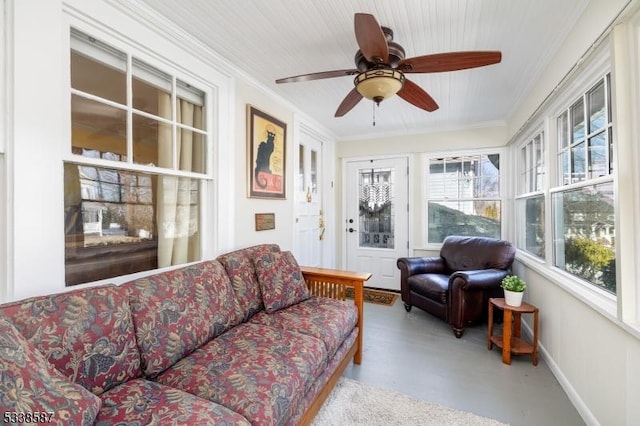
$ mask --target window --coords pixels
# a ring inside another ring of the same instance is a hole
[[[494,153],[432,158],[428,159],[427,180],[427,215],[428,227],[427,243],[440,243],[449,235],[501,237],[501,215],[500,154]]]
[[[71,152],[64,166],[65,192],[65,262],[66,284],[71,285],[200,260],[200,203],[202,182],[207,178],[208,130],[206,120],[206,93],[170,73],[80,32],[71,30]]]
[[[615,253],[615,223],[612,151],[613,147],[610,99],[610,77],[606,75],[557,117],[556,124],[558,139],[558,186],[552,189],[552,205],[554,229],[554,265],[592,284],[612,293],[616,294]]]
[[[545,166],[544,155],[545,151],[544,142],[544,134],[541,132],[524,144],[520,151],[519,165],[518,194],[516,198],[516,211],[517,247],[539,257],[544,258],[545,242],[545,234],[544,230],[545,220],[544,210],[545,206],[543,188],[544,190]]]

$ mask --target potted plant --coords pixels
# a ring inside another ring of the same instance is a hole
[[[523,293],[527,286],[525,282],[516,275],[507,275],[501,282],[501,286],[504,290],[505,296],[505,304],[512,306],[521,306],[522,302]]]

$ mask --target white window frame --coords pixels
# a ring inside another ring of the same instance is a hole
[[[548,198],[547,194],[549,171],[548,163],[549,157],[549,153],[547,133],[545,129],[544,123],[540,123],[535,126],[531,126],[535,129],[524,137],[522,142],[516,145],[514,156],[515,167],[511,172],[517,176],[514,200],[513,214],[516,248],[520,251],[539,260],[543,260],[547,257],[545,252],[542,257],[528,251],[523,247],[526,236],[525,230],[520,228],[521,221],[526,218],[525,212],[521,211],[519,201],[542,196],[544,199],[544,217],[545,219],[544,230],[545,251],[549,243],[547,238]],[[540,138],[542,146],[542,156],[543,177],[540,187],[536,187],[531,191],[525,188],[527,177],[525,174],[527,170],[523,170],[522,155],[524,149],[528,146],[533,143],[536,138]]]
[[[430,153],[423,153],[421,161],[422,165],[421,194],[421,207],[423,228],[421,239],[424,249],[438,251],[441,247],[443,243],[430,243],[428,240],[428,204],[430,200],[429,191],[429,170],[430,160],[436,158],[462,156],[487,155],[498,154],[500,159],[500,168],[499,172],[500,186],[500,193],[498,199],[500,201],[501,219],[501,233],[500,238],[505,238],[507,234],[506,224],[504,219],[509,213],[509,207],[506,201],[506,197],[505,176],[507,176],[506,167],[507,151],[500,146],[495,148],[486,148],[477,150],[445,151]]]
[[[611,70],[609,42],[605,40],[594,52],[588,60],[581,64],[582,68],[577,70],[562,86],[557,88],[553,95],[537,114],[544,123],[543,128],[546,136],[546,185],[544,189],[545,197],[545,259],[540,259],[518,249],[518,260],[581,300],[588,305],[610,318],[617,318],[617,301],[616,296],[589,283],[568,272],[554,266],[553,239],[553,224],[551,200],[553,193],[577,187],[588,186],[612,179],[615,186],[618,170],[614,169],[610,177],[567,185],[552,185],[552,182],[559,182],[559,170],[557,162],[558,144],[555,119],[581,96],[586,93]],[[527,140],[521,136],[512,147],[517,149]],[[539,125],[532,122],[527,128],[532,129]],[[519,168],[513,171],[514,176],[518,176]],[[614,111],[613,124],[615,135],[615,113]],[[616,200],[615,209],[617,210],[618,200]],[[615,105],[615,98],[610,101]],[[616,229],[621,225],[616,222]],[[513,222],[517,222],[512,214]],[[521,231],[516,229],[516,233]]]
[[[215,252],[219,237],[204,238],[205,235],[210,236],[215,233],[214,229],[219,229],[215,222],[219,208],[215,185],[217,176],[222,173],[218,168],[216,151],[221,132],[218,127],[223,121],[219,118],[220,94],[216,85],[203,79],[168,60],[155,54],[133,41],[128,42],[108,32],[74,19],[70,19],[68,30],[69,43],[67,52],[71,52],[71,31],[76,30],[96,38],[128,55],[127,74],[131,73],[132,58],[136,58],[147,64],[169,73],[173,76],[173,87],[178,79],[205,92],[205,120],[207,132],[206,141],[206,173],[199,173],[178,170],[176,166],[172,169],[132,163],[132,156],[128,155],[128,161],[124,162],[88,157],[72,153],[70,107],[68,116],[69,130],[68,145],[62,150],[62,162],[104,168],[108,168],[160,175],[194,178],[199,180],[200,194],[199,206],[200,228],[200,259],[210,258]],[[115,277],[77,285],[72,287],[105,283],[117,283],[156,273],[161,270],[179,269],[184,264],[143,271],[128,275]],[[126,106],[128,115],[132,114],[133,109],[129,99]],[[131,129],[129,129],[127,139],[128,151],[131,147]],[[75,90],[67,82],[70,99]]]

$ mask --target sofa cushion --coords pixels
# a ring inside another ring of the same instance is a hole
[[[18,330],[65,376],[71,381],[80,384],[97,395],[128,380],[141,376],[140,355],[136,344],[133,324],[126,291],[114,285],[107,285],[97,287],[78,289],[63,293],[33,298],[4,305],[0,309],[3,314],[9,317]]]
[[[240,304],[243,315],[245,321],[252,317],[255,313],[261,311],[264,307],[259,284],[252,259],[264,253],[279,252],[280,250],[279,246],[275,244],[261,244],[221,255],[217,258],[224,266],[231,280],[235,292]]]
[[[143,379],[137,379],[128,382],[101,395],[103,403],[96,421],[96,426],[126,425],[251,425],[244,417],[220,405],[174,388],[167,387],[161,384]]]
[[[313,296],[302,302],[270,314],[264,311],[257,314],[251,319],[250,323],[257,323],[310,335],[323,341],[330,358],[334,355],[336,351],[357,324],[358,316],[358,311],[353,301],[344,301],[323,297]]]
[[[0,318],[0,407],[5,415],[4,421],[15,424],[39,423],[92,425],[101,405],[101,400],[83,387],[69,381],[49,363],[41,353],[23,337],[8,320]],[[36,412],[38,417],[27,417],[5,418],[10,413],[23,416],[33,416]]]
[[[228,277],[222,265],[216,261],[205,261],[170,271],[159,273],[132,281],[122,285],[130,291],[130,304],[138,343],[142,358],[143,372],[151,377],[159,373],[206,342],[222,333],[229,328],[241,322],[242,317],[236,297]]]
[[[285,251],[286,252],[268,253],[258,256],[253,259],[261,291],[265,309],[268,313],[272,313],[276,311],[293,305],[309,298],[310,294],[299,266],[291,252]]]
[[[268,425],[281,424],[288,419],[300,400],[314,381],[323,371],[327,362],[327,355],[323,342],[313,337],[286,330],[250,323],[244,323],[228,331],[181,360],[155,379],[162,384],[180,389],[225,406],[243,415],[253,424]]]

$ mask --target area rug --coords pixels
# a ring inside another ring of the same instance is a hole
[[[399,294],[393,292],[375,289],[364,288],[364,301],[388,306],[392,306],[395,302]],[[354,297],[354,291],[352,287],[346,287],[346,297],[353,299]]]
[[[470,413],[453,409],[437,404],[418,400],[404,394],[372,386],[350,379],[342,377],[317,415],[312,424],[314,426],[357,426],[361,425],[372,426],[411,425],[430,426],[445,426],[450,425],[463,426],[499,426],[504,424],[497,421]]]

